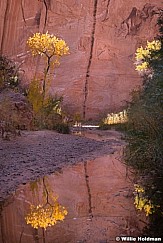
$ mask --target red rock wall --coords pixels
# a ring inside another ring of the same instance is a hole
[[[156,23],[158,10],[161,6],[161,0],[68,0],[8,0],[4,1],[0,1],[0,42],[1,52],[16,60],[21,65],[24,82],[29,82],[35,73],[39,73],[43,68],[43,63],[39,58],[33,59],[29,53],[26,45],[26,41],[33,33],[47,31],[64,39],[68,43],[71,53],[70,55],[62,59],[60,67],[56,69],[51,73],[52,79],[52,84],[51,93],[63,94],[65,107],[71,112],[76,112],[85,113],[86,118],[94,118],[107,112],[119,110],[129,98],[129,93],[133,88],[141,83],[140,79],[134,68],[134,54],[137,47],[146,43],[146,40],[152,40],[157,33]]]

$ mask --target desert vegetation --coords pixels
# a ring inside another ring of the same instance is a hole
[[[21,129],[52,129],[56,130],[61,133],[69,133],[70,131],[68,122],[68,119],[65,119],[66,115],[62,108],[63,97],[59,97],[55,94],[50,94],[49,89],[51,84],[50,75],[49,75],[52,70],[60,64],[60,58],[64,55],[69,54],[69,48],[64,40],[58,38],[48,33],[44,34],[37,33],[35,34],[27,40],[27,44],[33,56],[41,56],[46,64],[41,76],[36,74],[27,87],[22,87],[20,79],[18,73],[19,69],[14,62],[10,60],[4,56],[0,56],[0,93],[5,92],[10,94],[11,99],[7,96],[2,95],[3,99],[1,99],[0,104],[0,126],[1,130],[2,138],[9,139],[9,136],[19,134]],[[32,118],[30,116],[30,126],[26,126],[25,122],[22,125],[22,120],[19,114],[20,112],[16,110],[17,104],[12,100],[13,96],[21,96],[22,100],[25,101],[27,107],[28,105]]]
[[[126,137],[127,145],[124,151],[124,156],[126,164],[131,168],[134,168],[137,178],[138,185],[136,185],[135,205],[138,210],[143,210],[149,218],[149,224],[146,228],[146,234],[154,236],[163,236],[163,157],[163,105],[162,101],[163,93],[163,41],[162,37],[163,31],[163,20],[161,15],[158,21],[160,31],[160,35],[154,40],[147,43],[146,47],[141,47],[136,50],[136,70],[142,75],[143,81],[143,86],[139,89],[132,92],[132,99],[127,110],[128,122],[126,132]]]
[[[145,235],[158,236],[163,237],[163,182],[163,98],[163,37],[162,38],[163,31],[163,19],[161,14],[158,20],[158,22],[160,33],[153,41],[147,41],[146,46],[138,47],[135,54],[135,70],[139,73],[142,78],[143,82],[142,86],[132,91],[131,96],[131,101],[126,104],[125,113],[123,112],[108,114],[101,122],[99,128],[103,130],[114,129],[123,131],[123,138],[126,140],[127,144],[124,150],[124,159],[126,164],[135,175],[137,183],[135,185],[134,198],[134,203],[137,210],[144,211],[149,220],[149,224],[145,227],[144,232]]]
[[[50,94],[49,89],[51,85],[50,74],[56,67],[60,65],[60,58],[65,55],[69,55],[69,48],[65,41],[56,37],[56,36],[50,34],[47,32],[44,34],[36,33],[31,37],[27,40],[27,44],[31,52],[34,57],[39,56],[43,58],[45,65],[43,72],[43,76],[42,74],[38,79],[37,74],[30,83],[27,96],[29,100],[33,107],[34,115],[34,123],[38,128],[43,129],[43,128],[50,129],[54,129],[62,133],[69,133],[69,129],[68,125],[64,121],[64,113],[61,107],[61,102],[62,104],[63,97],[59,97],[55,94]]]
[[[1,55],[0,56],[0,128],[1,134],[3,139],[9,139],[9,135],[20,135],[20,129],[23,129],[29,127],[30,125],[32,113],[28,100],[26,99],[24,95],[25,89],[22,88],[18,72],[18,66],[12,61],[6,57]],[[25,111],[26,115],[23,115]]]

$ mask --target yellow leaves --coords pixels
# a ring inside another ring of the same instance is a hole
[[[148,214],[152,214],[154,211],[154,206],[151,202],[151,201],[145,198],[141,197],[139,197],[138,194],[135,198],[135,199],[134,203],[136,208],[141,211],[144,210],[147,217],[148,216],[150,215]]]
[[[51,35],[47,32],[45,34],[37,33],[36,33],[31,37],[27,40],[27,44],[31,51],[33,56],[35,56],[39,55],[44,57],[46,64],[46,66],[44,70],[44,74],[42,86],[42,109],[43,107],[46,96],[47,91],[46,88],[47,82],[47,78],[51,68],[53,68],[60,65],[60,58],[64,55],[65,55],[69,54],[69,48],[64,40],[56,37],[57,36]]]
[[[113,124],[123,123],[127,122],[127,114],[126,110],[124,110],[118,113],[114,113],[108,114],[106,118],[103,119],[103,123],[106,124],[110,125]]]
[[[149,216],[150,213],[151,215],[154,211],[154,206],[149,200],[148,203],[147,202],[144,206],[144,210],[146,214],[146,216]]]
[[[136,59],[137,61],[147,58],[151,58],[151,55],[152,51],[157,51],[161,49],[161,42],[159,40],[155,40],[151,42],[148,42],[147,40],[147,44],[145,48],[142,47],[142,46],[136,50]]]
[[[150,57],[150,50],[146,49],[143,49],[143,47],[141,47],[137,49],[136,52],[136,59],[137,61],[140,60],[144,59],[144,57]]]
[[[53,61],[52,61],[51,65],[54,67],[55,66],[59,66],[60,65],[59,58],[58,56],[58,58]]]
[[[32,104],[34,112],[37,113],[41,110],[42,106],[43,99],[42,90],[42,85],[39,79],[35,79],[35,77],[31,82],[29,86],[28,93],[28,99],[31,104]]]
[[[149,67],[149,63],[147,62],[142,62],[142,64],[136,66],[136,70],[142,72],[140,71],[144,71],[148,69]]]
[[[53,35],[50,35],[47,31],[46,34],[36,33],[26,41],[29,47],[31,50],[33,56],[40,55],[44,55],[48,57],[57,56],[61,56],[69,54],[69,48],[66,43],[63,39],[60,39]]]
[[[39,227],[42,228],[46,229],[47,227],[55,225],[58,221],[63,221],[65,217],[68,213],[66,209],[61,205],[57,202],[58,198],[56,195],[54,195],[50,188],[50,186],[46,180],[46,182],[45,184],[45,179],[46,179],[45,176],[42,180],[42,186],[36,182],[39,187],[40,185],[40,187],[42,191],[42,204],[38,203],[38,205],[32,205],[31,203],[30,210],[30,211],[25,218],[27,224],[30,224],[33,228],[38,229]],[[39,194],[38,197],[39,199]]]
[[[144,194],[145,191],[144,188],[137,184],[133,185],[135,186],[135,190],[136,194],[134,201],[135,206],[138,210],[142,211],[143,209],[147,217],[148,216],[150,215],[148,214],[152,214],[154,211],[155,206],[153,205],[149,199],[145,198],[143,194]]]
[[[63,221],[68,212],[63,206],[59,204],[57,200],[58,198],[56,195],[54,196],[47,181],[45,182],[45,178],[43,178],[42,181],[42,185],[40,184],[41,180],[38,185],[38,182],[36,182],[38,187],[39,185],[42,191],[42,199],[40,198],[39,197],[39,193],[38,196],[39,201],[41,200],[42,203],[38,203],[37,205],[31,205],[30,208],[30,212],[26,215],[25,219],[27,224],[29,224],[34,228],[38,229],[40,227],[46,229],[47,227],[55,225],[58,221]]]
[[[161,42],[159,40],[155,40],[151,42],[148,42],[147,40],[147,49],[150,51],[157,51],[161,49]]]
[[[54,204],[52,205],[48,204],[44,205],[46,206],[38,205],[37,206],[31,205],[30,210],[30,212],[25,218],[27,224],[31,224],[32,227],[37,229],[40,227],[46,229],[47,227],[55,225],[57,222],[58,221],[63,221],[65,217],[68,213],[66,209],[57,202],[55,198]]]
[[[142,47],[142,46],[136,50],[135,58],[136,60],[136,71],[140,72],[141,73],[148,71],[150,68],[149,63],[149,59],[153,59],[155,57],[152,57],[152,53],[155,51],[157,51],[161,49],[161,42],[159,40],[155,40],[151,42],[147,41],[147,44],[145,48]]]
[[[144,192],[144,188],[137,184],[134,185],[135,189],[135,192],[139,192],[138,193],[142,192],[143,193]]]

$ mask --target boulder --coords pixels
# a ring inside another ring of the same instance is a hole
[[[24,129],[28,130],[32,128],[33,115],[32,108],[28,101],[26,97],[21,94],[10,89],[4,89],[0,94],[0,126],[2,134],[3,137],[5,131],[16,135],[18,129],[19,130],[24,130]]]

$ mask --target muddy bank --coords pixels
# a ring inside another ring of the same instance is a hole
[[[24,184],[39,177],[49,174],[62,169],[66,164],[66,166],[74,164],[78,162],[93,159],[100,156],[104,154],[110,154],[116,152],[116,146],[122,145],[123,143],[120,139],[120,134],[116,132],[112,131],[96,131],[87,133],[89,138],[79,136],[69,135],[65,135],[59,134],[53,131],[37,131],[33,132],[23,132],[21,137],[13,139],[10,141],[4,141],[0,140],[0,176],[1,180],[0,185],[0,201],[2,201],[14,191],[20,184]],[[105,139],[105,135],[107,135],[107,139]]]

